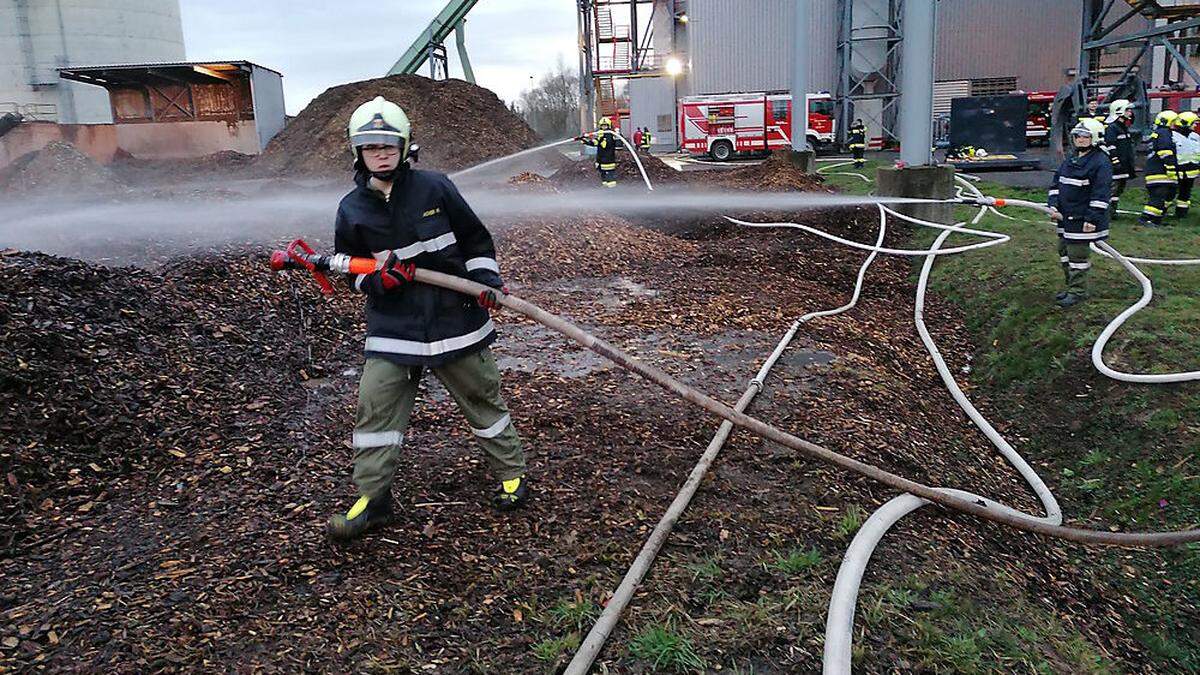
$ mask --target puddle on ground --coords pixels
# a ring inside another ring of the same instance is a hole
[[[777,342],[764,340],[760,334],[745,330],[706,335],[665,335],[653,332],[627,339],[613,339],[614,343],[635,357],[646,357],[653,361],[669,358],[688,361],[693,364],[695,376],[702,380],[713,374],[713,370],[743,375],[749,380],[765,360]],[[501,371],[548,372],[566,378],[582,378],[592,373],[619,367],[606,359],[569,341],[556,332],[541,326],[518,325],[505,327],[501,338],[493,348]],[[796,371],[829,364],[836,359],[836,355],[827,351],[803,349],[793,345],[781,357],[776,367]]]
[[[652,298],[661,295],[662,291],[658,290],[624,277],[608,278],[590,278],[584,277],[571,280],[558,286],[554,289],[564,293],[583,293],[587,294],[606,309],[611,310],[618,309],[627,305],[634,301],[645,298]]]

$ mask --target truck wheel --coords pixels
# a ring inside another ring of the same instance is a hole
[[[717,161],[727,161],[733,156],[734,152],[732,144],[726,140],[715,141],[710,150],[710,156]]]

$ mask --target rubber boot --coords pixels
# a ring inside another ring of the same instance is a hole
[[[529,498],[528,480],[524,476],[504,481],[493,497],[492,504],[498,510],[503,512],[512,511],[525,505]]]
[[[1056,304],[1061,308],[1070,308],[1082,302],[1085,298],[1084,296],[1071,293],[1067,293],[1064,297],[1058,300]]]
[[[1062,301],[1070,293],[1064,290],[1057,293],[1055,297],[1056,302]]]
[[[327,524],[327,533],[333,540],[348,540],[356,538],[374,528],[390,522],[392,518],[392,506],[390,493],[372,499],[362,495],[346,514],[337,514],[330,518]]]

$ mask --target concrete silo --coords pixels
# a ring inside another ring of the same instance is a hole
[[[59,79],[57,68],[124,63],[184,61],[185,53],[178,0],[0,0],[0,114],[16,111],[29,118],[51,120],[66,124],[106,123],[113,121],[107,92],[102,89]]]

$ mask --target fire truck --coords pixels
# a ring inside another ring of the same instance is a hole
[[[1031,92],[1027,94],[1028,104],[1028,110],[1026,122],[1026,137],[1028,145],[1049,145],[1052,118],[1051,109],[1057,92]]]
[[[737,154],[762,152],[791,146],[791,95],[787,93],[749,93],[684,97],[679,100],[679,126],[683,151],[695,156],[708,154],[713,160],[726,161]],[[816,151],[833,143],[835,128],[833,99],[829,93],[808,93],[808,140]]]

